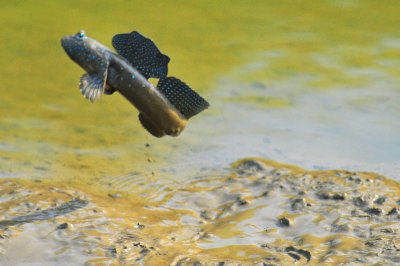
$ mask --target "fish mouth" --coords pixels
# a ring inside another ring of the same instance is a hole
[[[61,43],[64,48],[65,46],[68,41],[68,38],[71,36],[65,36],[61,38]]]
[[[73,46],[75,44],[74,37],[72,36],[64,36],[61,40],[61,44],[64,49],[67,50],[67,48]]]
[[[64,36],[61,40],[61,44],[65,51],[68,53],[69,48],[68,50],[68,48],[71,46],[71,42],[70,37],[72,36]]]
[[[77,48],[79,45],[80,47],[78,40],[77,41],[74,35],[70,35],[72,36],[65,36],[62,38],[61,39],[61,44],[68,56],[72,59],[76,56]]]

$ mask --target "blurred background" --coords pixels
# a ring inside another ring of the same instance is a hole
[[[400,178],[400,88],[400,33],[398,29],[400,6],[398,1],[340,0],[330,1],[261,1],[160,1],[21,1],[1,1],[0,77],[2,88],[0,103],[0,177],[51,178],[68,183],[87,185],[115,182],[115,189],[141,190],[156,183],[175,182],[212,171],[221,171],[235,160],[250,156],[264,157],[313,169],[337,168],[378,172],[393,178]],[[81,29],[86,30],[87,35],[110,47],[113,35],[135,30],[152,39],[162,52],[171,58],[169,75],[179,77],[211,102],[210,109],[193,118],[183,133],[177,138],[154,139],[139,125],[136,109],[118,94],[103,97],[99,102],[93,104],[85,100],[79,92],[78,83],[83,70],[68,58],[60,44],[61,36],[74,34]]]

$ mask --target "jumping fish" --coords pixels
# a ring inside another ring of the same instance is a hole
[[[112,95],[116,90],[121,94],[139,110],[139,120],[144,128],[155,137],[161,137],[165,135],[178,136],[186,126],[188,119],[209,107],[209,103],[183,82],[174,77],[167,77],[169,57],[161,53],[152,41],[135,31],[130,33],[115,35],[112,40],[112,44],[118,55],[100,43],[88,37],[82,29],[77,34],[63,37],[61,41],[63,47],[69,57],[87,72],[80,79],[80,90],[84,97],[93,102],[99,99],[102,94]],[[157,87],[148,81],[150,77],[159,79]]]

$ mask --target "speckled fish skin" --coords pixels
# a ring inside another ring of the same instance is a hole
[[[70,58],[79,65],[90,74],[91,73],[95,73],[101,71],[102,68],[106,67],[110,58],[112,51],[95,40],[85,36],[80,36],[78,31],[78,34],[63,37],[61,40],[62,45],[64,49]]]
[[[74,35],[63,37],[61,41],[63,47],[70,58],[90,74],[101,74],[105,72],[106,78],[105,87],[106,84],[120,93],[140,111],[142,124],[151,134],[157,137],[161,137],[165,135],[178,136],[185,127],[187,123],[187,119],[138,71],[124,58],[116,54],[95,40],[78,33]],[[151,127],[151,131],[144,124],[142,120]]]

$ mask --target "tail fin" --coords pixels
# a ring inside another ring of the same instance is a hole
[[[165,96],[174,107],[178,110],[188,119],[204,110],[209,107],[209,103],[199,95],[183,82],[176,78],[172,77],[160,78],[157,88],[160,92]]]
[[[143,127],[152,135],[159,138],[165,135],[165,133],[159,129],[148,119],[144,115],[140,113],[139,116],[139,120]]]

